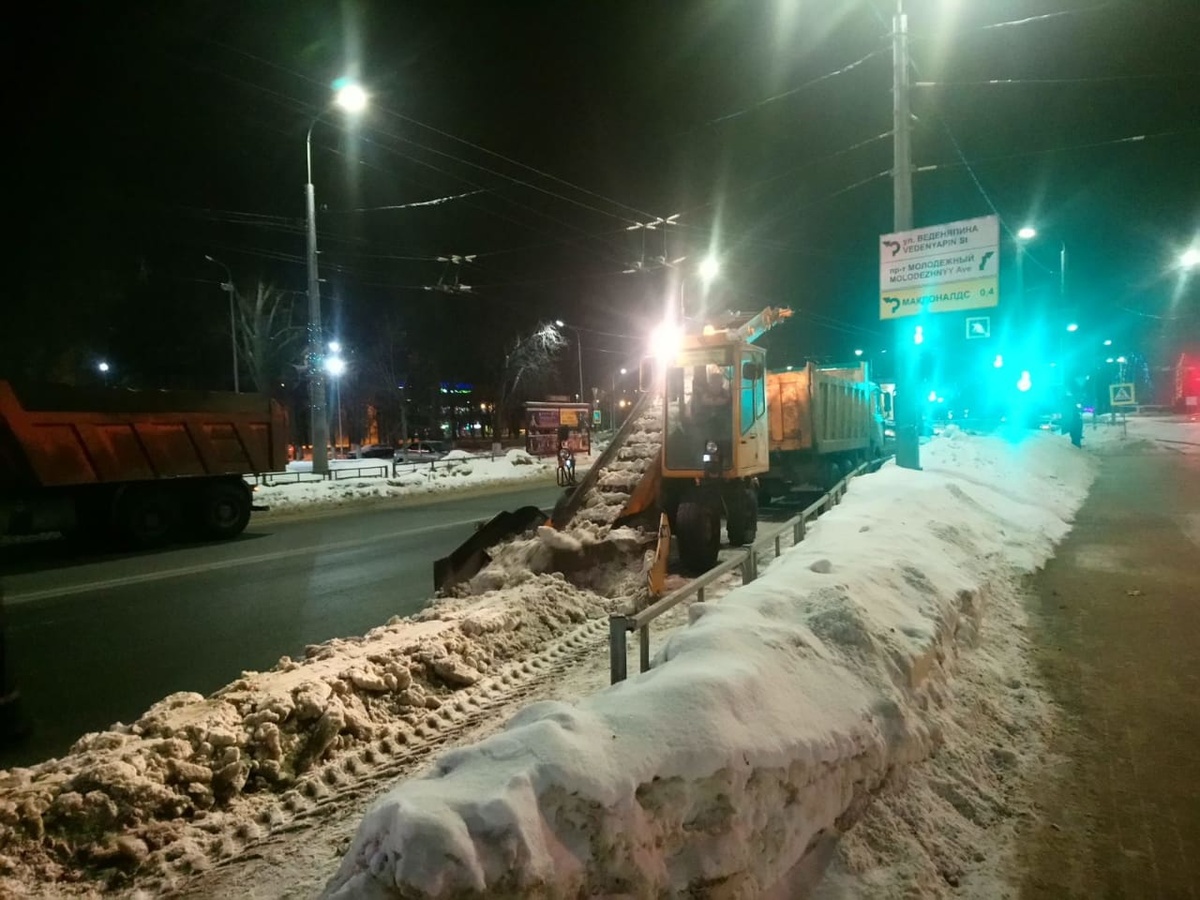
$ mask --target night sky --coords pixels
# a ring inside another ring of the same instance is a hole
[[[356,75],[371,93],[371,107],[355,125],[333,111],[312,132],[326,326],[350,348],[367,345],[384,327],[399,329],[411,359],[438,379],[487,383],[506,344],[548,317],[584,327],[586,381],[598,385],[641,348],[623,335],[643,335],[686,270],[712,249],[724,265],[709,301],[715,309],[789,303],[799,314],[770,345],[775,363],[887,347],[890,337],[877,321],[878,234],[892,230],[890,4],[876,2],[557,2],[190,2],[29,6],[19,33],[10,32],[7,132],[19,151],[10,168],[10,220],[18,224],[0,345],[0,375],[86,382],[104,357],[127,386],[229,388],[224,274],[205,254],[225,262],[242,292],[261,279],[287,291],[304,291],[304,134],[339,75]],[[1109,330],[1125,346],[1155,359],[1200,336],[1200,293],[1172,267],[1182,250],[1200,238],[1200,4],[1189,2],[910,0],[913,79],[939,85],[914,88],[914,163],[939,168],[915,175],[915,220],[919,226],[997,212],[1011,231],[1030,221],[1041,231],[1025,273],[1034,298],[1057,289],[1059,244],[1068,245],[1070,294],[1087,336]],[[676,214],[680,225],[651,232],[625,230],[636,222]],[[464,194],[442,205],[393,210],[379,208]],[[467,295],[422,290],[456,280],[473,288]],[[434,261],[447,254],[479,255],[461,268]],[[674,270],[654,261],[688,258]]]

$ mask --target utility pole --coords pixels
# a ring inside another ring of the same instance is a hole
[[[324,353],[319,285],[314,187],[312,181],[311,150],[311,124],[306,142],[307,180],[305,188],[307,231],[308,323],[308,347],[307,360],[312,450],[312,472],[326,476],[329,471],[328,452],[329,432],[326,414],[326,389],[323,365]]]
[[[894,149],[893,172],[894,202],[894,232],[909,231],[913,226],[913,203],[911,147],[911,116],[909,100],[909,65],[907,35],[907,18],[903,10],[903,0],[897,0],[897,7],[893,22],[893,124]],[[897,464],[903,468],[920,469],[920,453],[918,429],[918,405],[914,350],[912,342],[907,339],[904,319],[897,319],[895,329],[896,372],[896,395],[899,401],[895,403]]]
[[[231,271],[227,265],[211,256],[206,254],[206,260],[222,267],[225,271],[227,278],[226,282],[221,285],[221,289],[229,294],[233,384],[235,393],[240,393],[236,317],[235,313],[236,299],[236,288],[232,276]]]

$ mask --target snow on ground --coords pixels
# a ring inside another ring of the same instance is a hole
[[[359,638],[337,639],[307,647],[303,661],[285,657],[268,673],[251,672],[207,698],[190,692],[167,696],[135,721],[83,736],[62,759],[0,772],[0,896],[94,895],[97,878],[110,887],[136,886],[160,891],[237,853],[291,816],[410,748],[431,742],[545,664],[533,658],[550,649],[556,659],[603,633],[608,612],[631,609],[644,599],[643,538],[638,532],[586,524],[563,533],[522,535],[492,551],[496,562],[415,616],[394,619]]]
[[[257,487],[254,501],[276,511],[315,506],[336,506],[377,498],[390,498],[437,493],[486,484],[545,478],[554,473],[556,461],[534,457],[519,448],[497,457],[474,457],[457,450],[434,463],[402,464],[394,475],[367,474],[363,476],[346,474],[360,469],[367,473],[392,470],[388,460],[331,460],[331,468],[338,477],[329,480],[292,482],[282,481]],[[311,472],[311,462],[289,463],[288,471],[302,475]]]
[[[1062,436],[1038,435],[1020,447],[952,432],[923,447],[923,475],[891,469],[854,483],[844,503],[810,529],[808,540],[770,565],[760,581],[692,614],[698,623],[662,640],[689,610],[677,608],[653,629],[658,671],[570,708],[557,703],[527,710],[493,742],[448,755],[429,778],[402,788],[366,819],[332,886],[346,890],[434,871],[417,857],[389,857],[398,832],[412,835],[411,848],[478,862],[483,832],[514,853],[521,842],[557,859],[553,840],[571,840],[567,876],[628,878],[627,885],[691,881],[712,897],[754,893],[806,849],[805,835],[782,828],[771,845],[772,803],[805,809],[814,828],[835,835],[856,820],[867,792],[876,791],[867,817],[842,839],[823,898],[937,895],[949,885],[979,881],[976,838],[1003,826],[1004,810],[1020,809],[1011,772],[1039,753],[1038,729],[1045,707],[1024,654],[1020,606],[1009,575],[1039,564],[1063,533],[1091,478],[1088,454],[1144,439],[1181,452],[1196,452],[1196,422],[1130,418],[1128,428],[1088,425],[1082,454]],[[330,809],[339,791],[393,770],[390,760],[439,746],[466,720],[513,707],[513,687],[548,670],[530,655],[542,650],[552,668],[602,638],[606,613],[637,601],[639,534],[583,522],[568,535],[527,535],[500,549],[494,564],[421,616],[391,622],[362,638],[329,641],[265,673],[251,673],[209,698],[181,694],[165,699],[133,724],[86,736],[64,759],[0,774],[0,895],[89,896],[101,885],[163,891],[246,850],[308,809]],[[585,655],[589,672],[555,671],[553,696],[572,700],[606,682],[604,653]],[[986,611],[989,645],[964,654]],[[529,853],[510,875],[525,877],[546,857]],[[513,836],[524,828],[544,814],[543,838]],[[541,731],[551,734],[540,763],[529,754]],[[440,867],[447,885],[467,872],[462,865]],[[428,799],[432,786],[450,787],[445,802]],[[466,778],[476,779],[477,793],[464,800]],[[516,775],[507,796],[500,776]],[[578,758],[562,751],[574,739]]]
[[[888,466],[875,476],[853,482],[843,504],[825,517],[809,539],[771,565],[764,576],[715,603],[692,606],[693,623],[659,646],[654,670],[573,704],[537,703],[515,717],[506,730],[476,745],[448,752],[428,775],[400,784],[367,814],[327,891],[332,898],[383,894],[389,889],[419,897],[703,894],[722,897],[795,896],[812,860],[860,817],[872,798],[894,789],[913,766],[947,743],[953,707],[953,679],[962,651],[976,642],[985,611],[1010,593],[1015,574],[1039,567],[1066,532],[1094,474],[1091,460],[1063,437],[1037,434],[1017,446],[952,430],[924,447],[922,474]],[[980,778],[974,796],[950,785],[986,819],[988,781]],[[1005,676],[1006,658],[980,664],[995,678]],[[981,762],[990,772],[1014,762],[1002,753]]]
[[[1102,452],[1111,451],[1131,442],[1151,443],[1162,449],[1189,454],[1200,454],[1200,417],[1179,415],[1165,416],[1135,415],[1123,419],[1119,414],[1114,422],[1111,416],[1100,417],[1094,420],[1086,416],[1083,437],[1084,446],[1094,445]]]

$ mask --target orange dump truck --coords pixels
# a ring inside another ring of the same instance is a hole
[[[884,448],[882,418],[879,413],[878,388],[868,380],[866,365],[840,368],[820,367],[810,362],[806,366],[787,371],[768,373],[766,387],[769,426],[770,470],[758,476],[761,502],[782,494],[791,486],[828,487],[861,463],[881,456]]]
[[[243,476],[284,469],[287,459],[287,422],[281,406],[266,397],[248,394],[93,389],[46,385],[19,386],[0,380],[0,534],[28,534],[55,531],[91,536],[110,536],[127,546],[153,546],[185,533],[207,539],[227,539],[242,533],[252,510],[252,493]]]

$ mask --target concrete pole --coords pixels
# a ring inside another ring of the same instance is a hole
[[[907,18],[902,9],[902,0],[897,0],[897,11],[893,21],[893,125],[894,147],[893,173],[894,201],[894,232],[907,231],[913,228],[913,203],[911,147],[911,117],[909,101],[909,69],[907,38]],[[918,393],[914,346],[903,319],[897,319],[895,335],[896,369],[896,393],[899,401],[895,405],[897,451],[895,460],[900,467],[920,470],[920,457],[918,427]]]
[[[328,451],[328,424],[326,416],[326,389],[323,364],[324,347],[319,286],[314,187],[312,183],[311,152],[311,132],[318,119],[314,119],[309,128],[306,141],[307,181],[305,188],[307,231],[308,321],[308,341],[307,364],[309,383],[310,421],[312,448],[312,472],[326,476],[329,472]]]

